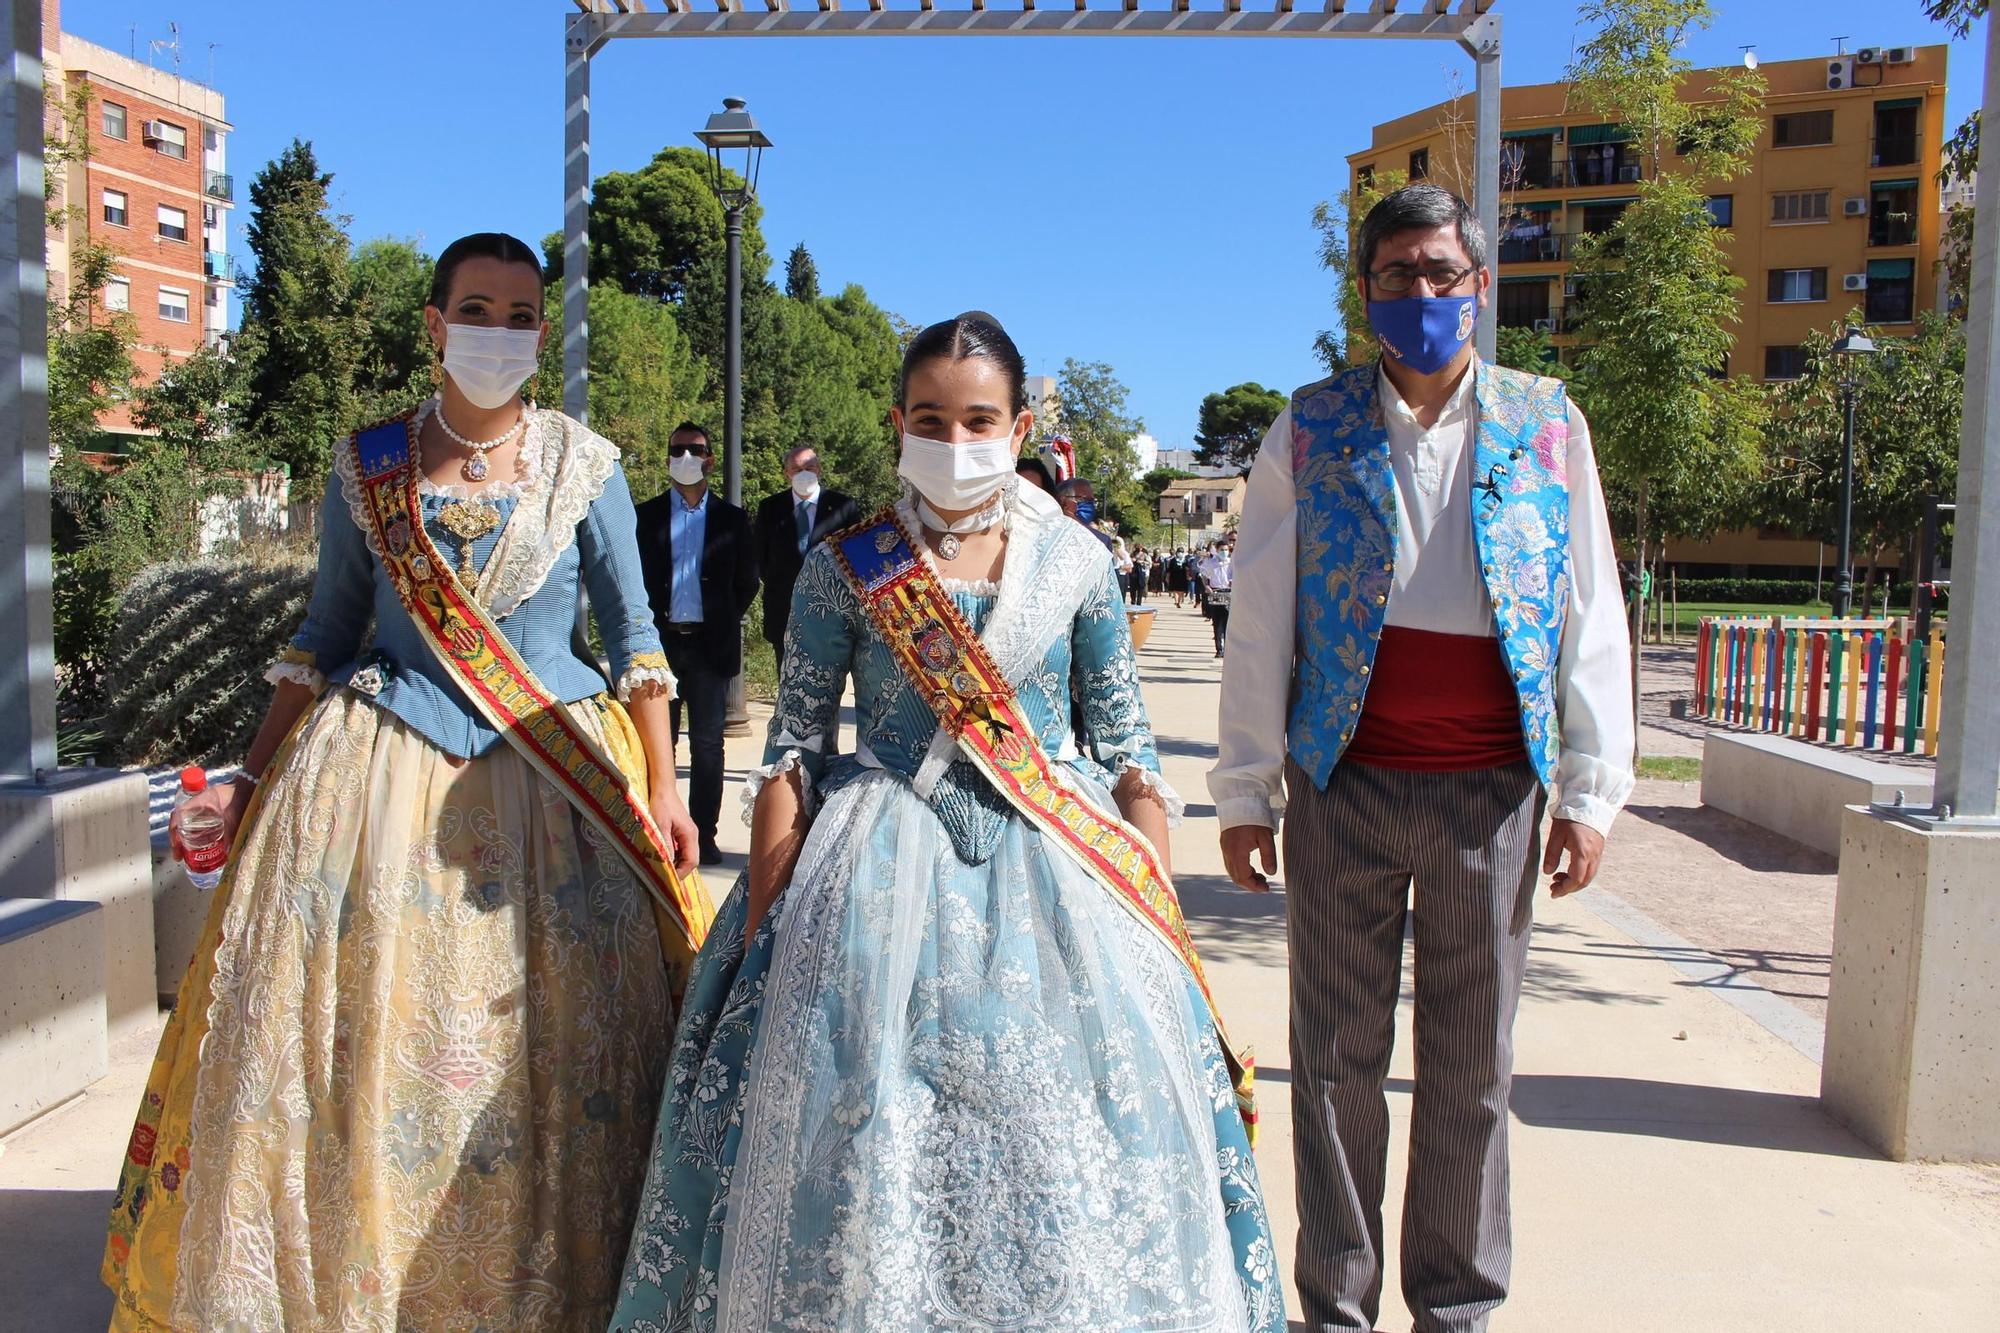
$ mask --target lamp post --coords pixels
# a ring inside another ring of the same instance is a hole
[[[772,144],[747,111],[742,98],[724,98],[724,111],[712,115],[696,136],[708,149],[712,187],[725,215],[727,272],[725,373],[725,458],[726,498],[731,505],[741,505],[741,242],[745,213],[755,195],[763,150]],[[742,153],[742,169],[733,183],[729,177],[725,154]]]
[[[1851,324],[1833,346],[1832,351],[1839,360],[1841,378],[1839,382],[1844,419],[1838,558],[1839,565],[1833,597],[1833,615],[1837,620],[1850,614],[1852,592],[1852,504],[1856,408],[1859,388],[1859,357],[1876,354],[1877,349],[1872,340]]]
[[[725,97],[723,111],[711,115],[696,136],[708,149],[712,188],[724,212],[727,272],[725,370],[725,499],[733,506],[742,506],[741,273],[741,241],[745,215],[756,190],[763,150],[772,144],[747,111],[744,100]],[[729,684],[724,727],[730,735],[748,734],[749,722],[743,677],[740,671]],[[733,181],[727,171],[725,155],[741,152],[742,168]],[[739,644],[743,629],[739,621]]]

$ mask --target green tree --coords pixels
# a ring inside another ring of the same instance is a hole
[[[357,247],[349,263],[350,290],[362,332],[355,372],[356,416],[359,421],[374,421],[414,404],[432,391],[430,372],[436,357],[423,318],[435,261],[412,241],[394,238],[376,238]]]
[[[1704,536],[1734,518],[1759,473],[1764,400],[1760,385],[1719,373],[1733,349],[1740,288],[1706,210],[1707,183],[1740,174],[1761,130],[1761,84],[1749,70],[1722,76],[1713,101],[1689,104],[1680,95],[1691,65],[1678,52],[1687,34],[1713,18],[1709,0],[1590,0],[1581,15],[1598,26],[1570,71],[1581,93],[1600,113],[1622,124],[1653,165],[1633,202],[1610,231],[1578,239],[1573,266],[1581,305],[1578,390],[1590,412],[1594,445],[1608,487],[1630,498],[1629,535],[1641,564],[1650,558],[1653,533]]]
[[[322,173],[310,143],[297,140],[257,174],[249,188],[251,212],[245,236],[255,266],[243,289],[245,329],[254,328],[260,354],[250,372],[244,426],[266,453],[290,465],[294,493],[301,499],[315,498],[324,487],[334,445],[359,424],[355,385],[363,332],[353,304],[348,241],[342,222],[328,211],[329,174]]]
[[[1195,439],[1198,461],[1204,466],[1248,470],[1267,430],[1287,405],[1287,395],[1254,382],[1243,382],[1221,392],[1207,394],[1200,406]]]
[[[1864,326],[1858,309],[1844,322],[1864,330],[1880,349],[1873,357],[1841,358],[1831,350],[1840,328],[1812,332],[1804,343],[1804,374],[1773,389],[1773,414],[1765,432],[1770,472],[1757,509],[1760,516],[1833,545],[1837,542],[1844,428],[1841,383],[1850,377],[1856,388],[1853,518],[1854,550],[1862,553],[1912,541],[1924,516],[1925,496],[1955,494],[1966,353],[1963,324],[1936,311],[1921,314],[1914,337],[1896,338]]]
[[[1057,378],[1056,400],[1063,431],[1075,445],[1078,475],[1093,482],[1101,512],[1112,518],[1122,532],[1145,537],[1156,523],[1149,495],[1136,475],[1138,458],[1130,440],[1145,429],[1142,420],[1127,414],[1129,393],[1108,363],[1083,361],[1066,359]]]
[[[1374,360],[1379,351],[1368,322],[1365,302],[1356,285],[1351,248],[1353,234],[1374,204],[1409,182],[1406,171],[1390,171],[1367,179],[1333,199],[1319,202],[1312,212],[1312,224],[1318,236],[1318,256],[1321,266],[1333,275],[1340,330],[1322,330],[1314,338],[1314,353],[1329,372]]]
[[[801,242],[791,251],[786,264],[785,294],[794,300],[803,301],[816,300],[820,295],[819,281],[816,265],[805,244]]]
[[[607,173],[595,180],[589,214],[592,283],[611,283],[627,291],[680,305],[721,291],[724,278],[724,213],[712,187],[708,156],[701,150],[683,146],[664,147],[641,171]],[[741,261],[747,286],[762,280],[770,265],[761,232],[762,205],[753,199],[747,208]],[[728,184],[741,184],[734,172],[724,172]]]
[[[1198,474],[1181,469],[1170,467],[1156,467],[1141,478],[1141,482],[1148,496],[1156,500],[1173,481],[1188,479],[1196,479]]]
[[[1547,332],[1530,328],[1502,326],[1496,330],[1494,361],[1500,365],[1552,378],[1567,378],[1567,371],[1559,359],[1558,351]]]
[[[52,114],[45,137],[47,225],[52,236],[72,235],[66,289],[50,293],[48,333],[48,402],[51,445],[60,457],[71,456],[100,434],[98,423],[105,412],[128,395],[137,371],[131,355],[136,339],[136,325],[129,313],[106,310],[101,295],[116,271],[118,252],[89,237],[84,206],[69,204],[57,187],[68,179],[68,166],[87,160],[90,152],[90,107],[88,90],[80,89],[65,102],[53,88],[49,95]]]
[[[1947,211],[1941,240],[1939,265],[1946,273],[1953,312],[1963,312],[1969,300],[1971,250],[1974,210],[1969,203],[1956,203]],[[1938,178],[1939,184],[1973,181],[1978,167],[1980,139],[1980,112],[1976,108],[1961,123],[1944,146]],[[1976,21],[1988,13],[1988,0],[1925,0],[1924,10],[1930,18],[1947,26],[1956,40],[1969,36]]]

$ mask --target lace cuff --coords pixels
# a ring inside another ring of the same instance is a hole
[[[667,700],[677,697],[677,682],[670,669],[663,653],[643,652],[632,656],[625,672],[619,678],[616,689],[617,697],[621,703],[630,702],[635,695],[641,695],[654,688],[662,689]]]
[[[809,820],[814,815],[815,797],[812,775],[804,766],[800,749],[790,749],[776,763],[751,770],[747,773],[742,793],[743,821],[747,827],[753,822],[755,804],[758,796],[767,783],[792,771],[797,771],[804,813]]]
[[[1169,827],[1181,826],[1186,810],[1185,800],[1158,774],[1140,764],[1128,754],[1119,754],[1114,775],[1114,788],[1126,778],[1128,772],[1136,773],[1141,787],[1161,802],[1166,811]]]
[[[270,684],[295,683],[317,691],[324,689],[326,682],[324,674],[318,670],[316,655],[304,649],[288,647],[280,655],[278,659],[265,673],[264,679]]]

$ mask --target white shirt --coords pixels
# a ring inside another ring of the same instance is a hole
[[[1217,764],[1207,778],[1222,828],[1254,823],[1274,828],[1285,806],[1282,779],[1295,640],[1296,578],[1296,493],[1293,485],[1290,408],[1273,422],[1254,461],[1237,538],[1228,657],[1224,667]],[[1555,776],[1554,814],[1606,833],[1633,786],[1634,721],[1629,644],[1609,522],[1585,419],[1571,400],[1567,444],[1571,585],[1555,690],[1561,745]],[[1496,636],[1497,628],[1475,550],[1470,476],[1476,415],[1472,373],[1466,374],[1430,430],[1425,430],[1379,370],[1378,387],[1388,433],[1397,503],[1397,555],[1386,615],[1389,625],[1447,634]]]
[[[1218,552],[1204,558],[1200,566],[1201,577],[1207,587],[1217,590],[1233,590],[1233,561]]]

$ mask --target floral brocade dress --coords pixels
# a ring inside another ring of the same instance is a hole
[[[808,555],[795,589],[776,714],[755,790],[774,775],[798,771],[812,820],[790,883],[745,949],[746,882],[738,880],[694,965],[627,1267],[614,1333],[822,1331],[999,1333],[1003,1330],[1277,1331],[1284,1327],[1280,1281],[1254,1163],[1209,1010],[1179,957],[1002,799],[941,730],[869,623],[827,546]],[[1138,768],[1176,815],[1181,802],[1161,783],[1116,575],[1104,546],[1029,487],[1010,496],[1010,541],[999,585],[945,582],[955,604],[1010,678],[1045,747],[1095,805],[1117,817],[1109,789],[1126,768]],[[851,677],[859,716],[855,754],[829,759],[844,685]],[[1082,702],[1084,746],[1071,733],[1071,694]]]
[[[322,690],[263,776],[161,1044],[115,1198],[103,1274],[116,1299],[113,1328],[214,1333],[325,1330],[603,1330],[614,1298],[667,1059],[677,989],[648,890],[604,836],[454,693],[412,629],[371,545],[346,448],[323,510],[319,570],[306,621],[272,675]],[[517,483],[481,491],[484,520],[451,509],[472,498],[421,485],[426,529],[539,676],[642,789],[647,768],[639,736],[598,670],[570,647],[579,587],[587,587],[620,689],[671,684],[639,579],[632,504],[613,446],[554,412],[532,412]]]

